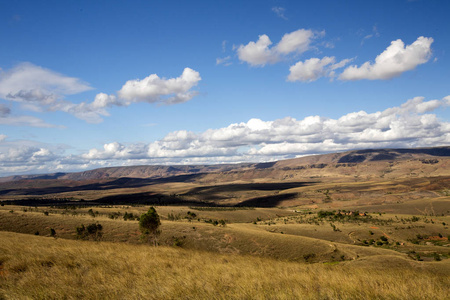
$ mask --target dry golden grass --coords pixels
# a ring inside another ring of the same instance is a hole
[[[186,220],[174,221],[163,220],[161,227],[162,232],[159,241],[161,245],[172,245],[176,242],[186,249],[199,250],[222,253],[250,254],[256,256],[260,256],[293,261],[324,262],[348,260],[366,256],[379,255],[391,255],[406,256],[388,249],[348,245],[344,243],[354,243],[348,236],[348,231],[343,228],[343,232],[333,232],[329,224],[319,225],[297,224],[284,224],[280,221],[275,225],[257,225],[249,223],[232,223],[222,227],[195,220],[190,223]],[[31,211],[23,212],[16,206],[13,214],[8,211],[9,207],[4,210],[0,209],[0,230],[32,234],[38,231],[40,235],[50,236],[50,228],[54,229],[58,238],[75,239],[76,235],[75,228],[82,224],[87,225],[98,221],[103,227],[103,241],[134,243],[140,243],[140,234],[137,221],[125,221],[121,218],[112,220],[103,215],[95,218],[80,212],[87,209],[77,209],[78,214],[74,216],[66,214],[51,213],[47,216],[42,212]],[[246,211],[250,213],[263,212],[273,216],[280,209],[257,209]],[[224,216],[233,213],[241,214],[242,211],[224,211]],[[216,212],[220,218],[220,212],[196,211],[200,215]],[[123,212],[130,209],[112,208],[110,210]],[[158,207],[158,213],[165,210]],[[176,210],[181,208],[172,208]]]
[[[446,299],[450,292],[449,262],[429,263],[407,261],[402,258],[387,256],[380,260],[390,263],[381,267],[379,263],[359,261],[343,263],[335,265],[293,263],[246,256],[215,254],[163,247],[154,248],[146,245],[131,245],[102,242],[84,242],[33,236],[14,233],[0,232],[0,298],[9,299],[211,299]]]

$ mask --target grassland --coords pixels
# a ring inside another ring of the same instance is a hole
[[[107,298],[120,299],[388,299],[446,299],[449,293],[450,281],[449,262],[416,262],[390,255],[336,264],[303,264],[250,256],[218,254],[164,247],[151,247],[147,245],[130,245],[119,243],[76,241],[4,232],[0,232],[0,297],[7,299],[103,299]]]
[[[359,259],[365,257],[381,255],[408,257],[412,259],[429,260],[439,259],[446,260],[450,253],[449,231],[450,216],[438,216],[374,213],[346,215],[350,211],[305,210],[301,211],[290,208],[216,208],[156,206],[162,221],[159,245],[183,247],[185,249],[224,253],[251,255],[301,262],[330,262]],[[102,224],[102,241],[141,244],[138,222],[135,218],[147,210],[149,206],[117,206],[73,208],[49,207],[26,207],[5,205],[0,208],[0,230],[47,236],[51,236],[51,228],[57,238],[77,239],[76,227],[95,223]],[[125,214],[134,216],[133,220],[124,220]]]
[[[73,299],[77,298],[100,299],[176,299],[386,299],[446,299],[450,293],[450,159],[446,157],[431,160],[418,157],[396,161],[370,161],[366,163],[340,163],[342,154],[337,162],[332,163],[329,156],[307,158],[308,165],[297,165],[295,160],[219,172],[177,175],[165,178],[106,178],[83,180],[63,179],[59,180],[44,179],[0,182],[0,299]],[[148,210],[149,205],[155,206],[162,223],[157,247],[152,247],[142,240],[137,218]],[[101,233],[94,236],[80,236],[76,227],[101,224]]]

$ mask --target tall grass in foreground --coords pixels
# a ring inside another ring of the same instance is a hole
[[[254,257],[233,255],[223,255],[163,247],[156,248],[146,245],[135,245],[65,240],[11,233],[0,232],[0,298],[11,299],[185,299],[415,299],[448,299],[450,283],[448,272],[438,273],[425,270],[423,264],[418,267],[406,263],[401,267],[386,269],[347,263],[343,265],[301,264]],[[443,261],[441,267],[448,268],[449,264]]]

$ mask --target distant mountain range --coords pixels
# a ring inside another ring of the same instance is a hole
[[[406,149],[376,149],[356,150],[339,153],[306,156],[298,158],[273,162],[259,163],[224,164],[212,165],[178,165],[166,166],[156,165],[134,166],[100,168],[81,172],[67,173],[58,173],[39,175],[17,175],[0,178],[0,182],[6,182],[22,180],[52,179],[53,180],[98,180],[120,178],[146,178],[155,179],[182,175],[215,173],[244,172],[255,171],[267,169],[278,170],[285,170],[319,169],[329,167],[350,166],[365,163],[388,162],[411,160],[420,160],[424,164],[432,164],[437,163],[439,157],[450,157],[450,146],[443,147],[418,148]]]

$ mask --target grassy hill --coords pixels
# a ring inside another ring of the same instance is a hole
[[[445,268],[436,267],[437,263],[415,262],[401,257],[387,255],[336,264],[303,264],[249,256],[214,254],[189,250],[143,245],[130,245],[119,243],[73,241],[12,233],[0,232],[0,297],[7,299],[29,298],[36,299],[102,299],[106,298],[123,299],[320,299],[446,299],[449,293],[450,282],[449,261],[445,262]]]
[[[204,166],[146,166],[107,168],[78,173],[31,176],[20,176],[4,178],[0,184],[0,201],[16,201],[29,200],[21,205],[60,205],[84,200],[95,201],[90,204],[133,204],[269,207],[279,207],[317,205],[321,207],[335,208],[403,203],[407,201],[433,199],[450,195],[450,147],[436,147],[438,148],[363,150],[305,157],[271,163]]]
[[[150,166],[107,168],[77,173],[11,177],[0,180],[0,298],[74,299],[79,298],[159,299],[164,298],[290,299],[295,298],[322,299],[445,299],[449,293],[450,259],[450,146],[437,148],[365,150],[305,157],[270,163],[209,166]],[[154,205],[161,219],[158,247],[151,247],[142,240],[137,218]],[[82,236],[76,228],[93,224],[101,229],[101,234]]]

